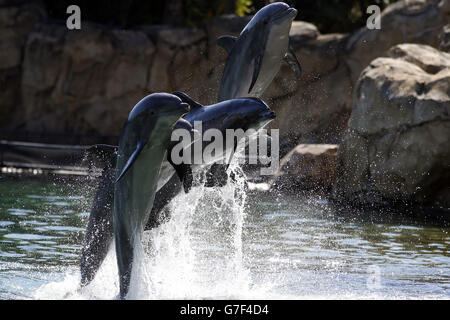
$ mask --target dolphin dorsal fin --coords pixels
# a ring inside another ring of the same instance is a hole
[[[178,96],[183,102],[184,102],[190,105],[192,111],[194,109],[203,107],[204,106],[190,98],[186,93],[180,91],[176,91],[171,94]]]
[[[238,38],[233,36],[225,35],[217,38],[216,43],[228,52],[229,55],[234,46]]]

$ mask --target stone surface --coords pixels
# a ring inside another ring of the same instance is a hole
[[[353,104],[352,98],[353,90],[361,72],[372,60],[382,55],[393,46],[405,42],[411,42],[427,44],[437,48],[439,44],[439,36],[444,25],[448,23],[450,12],[450,0],[411,0],[396,2],[385,9],[381,15],[381,30],[370,30],[365,27],[351,34],[324,34],[301,39],[292,36],[297,27],[291,29],[291,43],[302,66],[303,72],[301,80],[296,83],[288,67],[284,65],[265,95],[265,99],[277,113],[277,119],[271,123],[271,127],[280,128],[281,148],[288,151],[300,143],[310,142],[315,143],[338,143],[342,134],[346,128]]]
[[[338,145],[330,144],[300,144],[283,157],[280,163],[280,168],[270,182],[271,190],[278,190],[292,194],[297,194],[306,191],[312,191],[325,193],[330,190],[334,181],[337,157]]]
[[[0,100],[0,127],[7,125],[10,122],[16,106],[20,103],[20,85],[24,46],[28,35],[31,31],[36,23],[42,20],[47,15],[42,7],[37,3],[18,2],[16,3],[8,2],[0,3]]]
[[[207,42],[206,31],[180,28],[166,27],[153,28],[143,28],[145,33],[155,44],[155,53],[154,60],[151,67],[147,87],[148,92],[165,92],[182,91],[190,93],[191,97],[200,101],[205,104],[215,100],[214,94],[210,94],[210,88],[213,86],[207,84],[212,81],[210,72],[211,66],[206,58]]]
[[[139,100],[149,93],[147,89],[148,77],[155,49],[150,40],[141,31],[119,30],[111,30],[84,22],[82,31],[68,31],[64,25],[56,25],[40,24],[29,36],[25,48],[21,88],[22,104],[15,122],[18,128],[34,131],[81,132],[86,133],[119,134],[130,110]]]
[[[87,134],[118,134],[126,113],[141,97],[156,91],[184,91],[203,104],[216,103],[221,76],[227,55],[223,49],[216,45],[216,37],[226,34],[238,35],[251,17],[225,15],[208,20],[204,29],[195,30],[163,26],[142,26],[132,30],[112,30],[106,27],[85,22],[81,30],[68,32],[63,25],[52,25],[41,20],[45,14],[36,2],[13,2],[7,7],[0,6],[0,80],[1,88],[0,128],[21,129]],[[303,74],[300,81],[296,81],[292,71],[284,63],[263,98],[277,114],[277,118],[268,128],[280,128],[281,154],[286,153],[300,143],[338,143],[347,125],[353,105],[352,96],[355,84],[362,70],[374,59],[383,54],[392,46],[406,41],[423,43],[438,47],[443,26],[448,23],[450,0],[410,0],[397,2],[382,13],[380,30],[361,29],[351,34],[320,34],[314,24],[298,21],[293,22],[290,34],[291,44],[302,66]]]
[[[440,41],[439,48],[441,51],[450,52],[450,24],[448,24],[442,29],[442,33],[440,35]]]
[[[413,44],[403,44],[394,47],[387,53],[387,57],[376,58],[362,73],[355,91],[355,103],[349,123],[349,127],[345,134],[339,150],[337,176],[333,190],[332,199],[354,204],[389,203],[404,201],[446,208],[450,208],[450,108],[450,54],[439,51],[429,46]]]

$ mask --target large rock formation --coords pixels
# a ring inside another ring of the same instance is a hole
[[[339,149],[337,175],[332,198],[348,204],[393,203],[397,201],[417,203],[447,208],[450,204],[450,54],[439,51],[429,46],[412,44],[403,44],[394,47],[383,57],[374,60],[362,73],[357,85],[354,96],[355,102],[347,130]]]
[[[46,15],[38,4],[4,6],[0,2],[0,83],[2,87],[0,94],[0,128],[92,134],[118,134],[128,111],[142,97],[152,92],[182,90],[206,105],[215,102],[226,57],[225,51],[214,43],[217,37],[225,34],[238,35],[251,17],[223,16],[208,20],[205,30],[192,30],[167,26],[144,26],[131,30],[115,30],[83,21],[81,30],[67,31],[64,23],[57,25],[41,20]],[[358,76],[368,63],[394,45],[407,41],[428,44],[438,48],[440,35],[450,12],[450,0],[405,0],[388,7],[381,15],[381,30],[362,29],[352,34],[320,34],[312,24],[294,21],[290,34],[291,42],[303,68],[303,77],[297,82],[288,66],[283,66],[263,98],[277,113],[277,119],[271,123],[271,128],[279,128],[282,153],[286,153],[300,142],[340,142],[340,136],[345,129],[351,112],[353,88]]]
[[[281,146],[289,150],[301,142],[335,143],[340,141],[340,136],[345,129],[352,110],[352,95],[355,84],[362,70],[374,59],[382,55],[394,45],[408,42],[427,44],[437,48],[439,44],[439,36],[450,15],[450,0],[408,0],[395,3],[384,10],[381,15],[381,30],[371,30],[364,27],[350,35],[334,34],[321,35],[316,32],[310,32],[308,36],[298,36],[297,32],[305,33],[306,27],[297,28],[294,22],[291,32],[291,43],[303,68],[303,75],[300,82],[295,83],[287,67],[283,67],[264,97],[277,113],[277,119],[271,123],[271,127],[280,129]]]
[[[272,190],[279,190],[285,193],[294,194],[300,194],[304,192],[313,192],[326,194],[330,191],[335,178],[335,174],[337,158],[338,145],[328,144],[300,144],[283,157],[280,163],[280,167],[278,171],[270,181],[270,186]]]
[[[43,19],[47,15],[42,7],[34,3],[27,3],[20,5],[2,7],[0,3],[0,101],[0,127],[8,125],[11,120],[11,116],[18,111],[14,109],[20,102],[20,92],[21,75],[24,47],[28,36],[35,24]]]
[[[29,36],[25,48],[21,89],[22,103],[14,120],[15,127],[36,131],[82,132],[87,133],[119,133],[132,106],[148,93],[148,78],[154,52],[154,46],[142,31],[112,30],[84,22],[82,31],[70,31],[62,25],[39,24]]]

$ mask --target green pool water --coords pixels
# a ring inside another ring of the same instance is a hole
[[[174,218],[159,228],[146,233],[137,283],[133,288],[133,297],[137,299],[253,299],[450,299],[450,228],[444,223],[424,221],[420,219],[387,219],[389,212],[383,213],[385,219],[372,219],[370,215],[354,215],[350,212],[345,218],[335,212],[326,200],[318,198],[297,198],[274,194],[245,194],[245,206],[240,207],[233,202],[231,190],[194,190],[193,195],[182,195],[173,202]],[[78,290],[80,252],[95,185],[89,180],[77,183],[2,179],[0,183],[0,299],[114,299],[118,294],[117,269],[112,249],[95,281],[85,290]]]

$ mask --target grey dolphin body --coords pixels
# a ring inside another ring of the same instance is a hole
[[[113,236],[113,224],[112,217],[115,175],[115,171],[118,147],[107,145],[96,145],[88,149],[89,160],[94,163],[99,161],[103,167],[99,182],[94,198],[83,243],[80,262],[81,278],[81,285],[84,286],[90,282],[106,256]]]
[[[184,152],[190,154],[190,158],[193,164],[189,166],[185,164],[177,165],[173,164],[170,158],[170,149],[168,153],[168,160],[172,165],[183,184],[186,192],[190,189],[192,172],[203,169],[221,161],[221,167],[226,170],[237,145],[239,139],[245,138],[242,136],[234,138],[236,141],[227,141],[226,130],[230,129],[235,130],[242,129],[245,133],[249,129],[254,129],[255,132],[263,127],[275,118],[275,114],[263,101],[258,98],[244,98],[232,99],[214,104],[209,106],[203,106],[193,100],[185,94],[180,92],[175,92],[180,98],[191,106],[191,111],[182,117],[195,129],[196,127],[195,122],[200,121],[202,126],[202,133],[204,134],[210,129],[215,129],[220,131],[225,140],[223,143],[223,153],[219,154],[207,159],[203,159],[202,163],[194,163],[193,158],[195,152],[204,154],[205,149],[210,143],[208,139],[201,139],[201,148],[195,149],[195,143],[190,145]],[[171,177],[170,166],[167,166],[168,170],[165,174]],[[196,158],[201,158],[198,153]]]
[[[259,10],[242,31],[238,38],[231,36],[222,36],[217,39],[217,44],[221,46],[229,53],[222,76],[218,99],[222,101],[234,98],[251,96],[260,98],[278,72],[282,61],[285,60],[294,71],[298,80],[301,73],[301,67],[289,45],[289,33],[293,19],[294,19],[298,11],[281,2],[277,2],[268,5]]]
[[[189,110],[187,104],[182,102],[179,98],[173,95],[162,93],[155,93],[144,98],[132,109],[122,132],[119,145],[116,170],[116,179],[114,187],[114,207],[113,212],[114,234],[119,273],[120,289],[120,297],[124,298],[128,292],[133,262],[134,248],[137,242],[141,240],[141,234],[150,213],[154,199],[161,165],[170,142],[170,138],[173,127],[180,117]]]
[[[202,121],[203,132],[214,127],[224,133],[226,129],[241,129],[245,130],[252,128],[256,130],[261,128],[272,120],[276,116],[264,102],[256,98],[235,99],[208,106],[202,106],[183,93],[177,92],[182,101],[190,105],[191,111],[186,114],[175,124],[174,129],[181,128],[191,130],[195,121]],[[112,198],[113,181],[111,177],[115,176],[115,167],[109,166],[103,173],[94,200],[83,245],[81,260],[81,285],[85,286],[91,282],[105,257],[113,238],[112,231]],[[147,220],[145,229],[153,228],[163,221],[162,210],[182,189],[189,190],[192,179],[192,173],[211,165],[210,177],[227,177],[225,170],[228,164],[206,163],[190,166],[184,164],[172,166],[169,158],[162,161],[156,189],[157,190],[151,213]],[[114,149],[110,149],[111,161],[114,161]],[[217,182],[211,179],[210,185],[217,185]],[[235,150],[224,150],[226,154]],[[171,154],[170,145],[167,154]],[[202,151],[206,146],[202,144]]]

